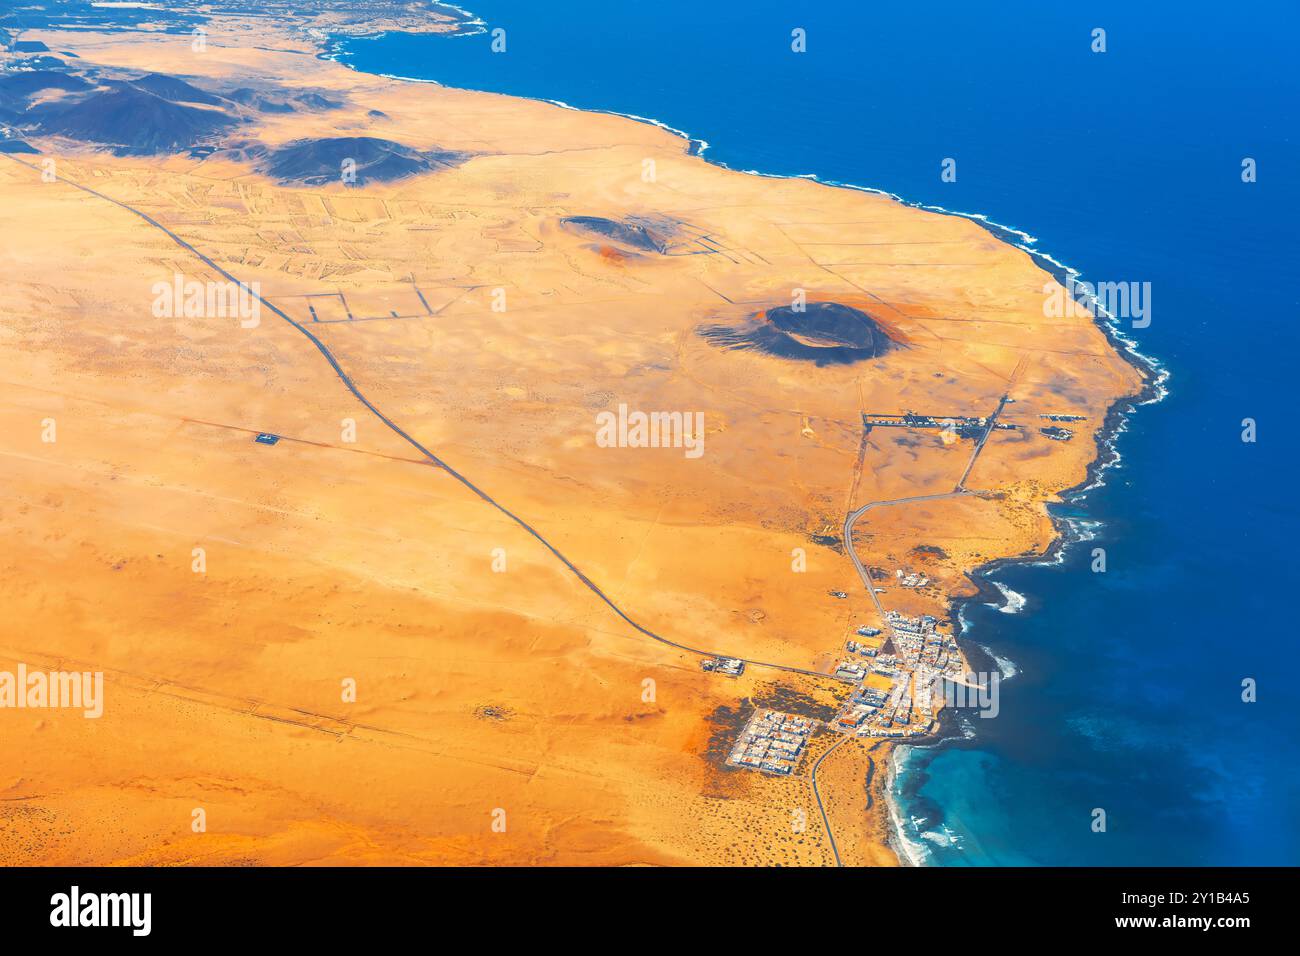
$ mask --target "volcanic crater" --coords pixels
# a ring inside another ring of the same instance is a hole
[[[741,325],[712,324],[701,327],[698,333],[719,347],[736,350],[751,350],[789,359],[812,362],[818,365],[847,364],[880,357],[903,345],[872,315],[857,308],[836,302],[815,302],[799,307],[794,305],[774,307],[753,315]]]

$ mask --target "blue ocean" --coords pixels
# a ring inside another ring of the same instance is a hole
[[[966,719],[969,735],[900,758],[892,787],[900,850],[912,862],[940,865],[1300,865],[1300,726],[1294,682],[1299,663],[1294,615],[1297,452],[1287,391],[1297,380],[1300,177],[1300,77],[1293,48],[1300,21],[1295,2],[1050,4],[1036,0],[871,4],[842,0],[805,4],[750,0],[744,3],[464,0],[487,27],[506,30],[506,53],[493,54],[487,32],[453,38],[396,34],[340,42],[339,59],[354,68],[652,118],[707,143],[706,158],[736,168],[880,188],[911,202],[982,215],[1034,237],[1034,248],[1096,281],[1151,282],[1150,325],[1124,333],[1168,373],[1166,398],[1136,410],[1114,442],[1121,461],[1060,513],[1085,537],[1055,565],[1005,567],[991,576],[1014,594],[1004,610],[977,603],[966,608],[967,639],[1001,659],[1006,673],[996,719]],[[791,53],[793,29],[805,30],[807,52]],[[957,160],[956,182],[940,179],[944,158]],[[1106,572],[1092,571],[1092,549],[1105,548]],[[1243,441],[1243,420],[1255,420],[1256,441]],[[1096,808],[1106,811],[1105,833],[1092,828]],[[1256,182],[1242,181],[1246,159],[1254,160]],[[1256,701],[1241,699],[1247,679],[1255,681]],[[1096,29],[1105,30],[1105,52],[1094,52]]]

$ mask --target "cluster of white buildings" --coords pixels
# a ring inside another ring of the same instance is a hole
[[[756,711],[740,735],[727,761],[731,765],[783,776],[793,773],[806,748],[808,740],[814,729],[814,723],[811,719],[765,709]]]
[[[923,667],[945,673],[960,674],[962,667],[962,662],[955,637],[948,633],[946,624],[929,615],[914,618],[895,611],[888,611],[887,616],[893,637],[893,642],[898,652],[898,661],[912,670]]]
[[[913,617],[897,611],[887,611],[886,615],[891,653],[885,653],[885,643],[850,640],[845,644],[849,653],[868,657],[870,661],[840,663],[834,676],[858,684],[831,723],[833,729],[862,736],[894,738],[924,735],[933,729],[936,709],[944,677],[961,678],[963,664],[956,640],[948,630],[947,624],[930,615]],[[863,637],[880,635],[879,629],[863,627],[856,630]],[[884,683],[871,677],[887,678],[889,689],[870,685]]]
[[[855,686],[827,727],[840,732],[875,738],[902,738],[923,736],[934,731],[936,710],[942,705],[943,679],[962,680],[964,663],[949,624],[931,615],[911,616],[898,611],[886,611],[887,637],[880,629],[864,625],[855,629],[857,639],[845,642],[850,659],[838,663],[833,676]],[[794,773],[817,724],[815,720],[762,708],[752,716],[737,739],[727,760],[729,765],[786,777]],[[704,670],[734,675],[744,672],[744,661],[726,658],[709,658],[700,663]],[[901,577],[905,586],[922,588],[927,582],[923,575]]]
[[[928,576],[920,572],[914,572],[902,569],[896,569],[895,574],[901,586],[909,588],[921,588],[925,587],[930,583]]]

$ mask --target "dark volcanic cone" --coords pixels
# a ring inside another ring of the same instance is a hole
[[[387,182],[438,169],[445,169],[461,164],[472,156],[468,153],[446,150],[420,151],[396,142],[372,137],[341,137],[298,140],[270,151],[263,166],[263,171],[285,184],[320,185],[341,181],[342,165],[346,159],[355,162],[356,185],[360,186],[370,182]]]
[[[0,100],[23,101],[37,93],[51,89],[72,92],[77,92],[91,88],[89,83],[75,75],[53,70],[33,70],[0,76]]]
[[[219,97],[192,85],[176,77],[154,73],[129,81],[130,85],[154,94],[171,102],[194,103],[209,105],[219,105],[224,101]]]
[[[748,325],[741,327],[714,325],[701,327],[700,334],[721,347],[740,350],[753,350],[788,359],[813,362],[818,365],[845,364],[879,357],[900,346],[872,316],[858,309],[834,302],[808,303],[802,312],[790,306],[775,307],[755,316]]]
[[[66,92],[78,92],[89,89],[91,85],[79,77],[65,72],[50,70],[33,70],[0,75],[0,119],[11,125],[18,125],[24,122],[22,115],[27,109],[30,102],[36,95],[48,90],[58,90]]]
[[[666,237],[638,222],[627,220],[612,220],[607,218],[591,216],[570,216],[561,219],[561,226],[567,230],[577,234],[615,242],[633,249],[664,254],[667,248]]]
[[[150,154],[175,152],[195,146],[234,126],[237,121],[220,111],[177,104],[134,86],[121,86],[112,90],[92,95],[75,104],[42,111],[32,110],[29,116],[36,116],[40,133],[62,135],[80,141],[115,146],[121,152],[131,154]]]

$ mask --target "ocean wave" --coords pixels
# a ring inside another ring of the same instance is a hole
[[[901,745],[892,749],[888,765],[888,775],[884,789],[888,814],[891,825],[889,842],[902,865],[917,867],[927,865],[932,862],[933,854],[923,841],[913,838],[903,820],[897,791],[913,747]]]
[[[919,837],[939,847],[960,849],[962,844],[961,837],[946,825],[942,825],[938,831],[932,830],[921,832]]]
[[[987,606],[994,607],[1001,613],[1008,614],[1016,614],[1023,610],[1027,602],[1025,596],[998,581],[990,581],[1002,596],[1002,602],[989,602]]]
[[[959,711],[956,721],[963,740],[973,740],[976,736],[976,732],[975,725],[971,717],[967,713]]]
[[[980,647],[994,662],[998,669],[1002,680],[1008,680],[1020,674],[1019,666],[1008,658],[999,655],[993,651],[990,647],[981,644]]]
[[[467,30],[462,29],[452,33],[442,34],[449,38],[454,37],[476,35],[486,31],[487,23],[477,15],[454,4],[438,0],[432,5],[455,11],[463,17],[458,26],[474,28]]]

